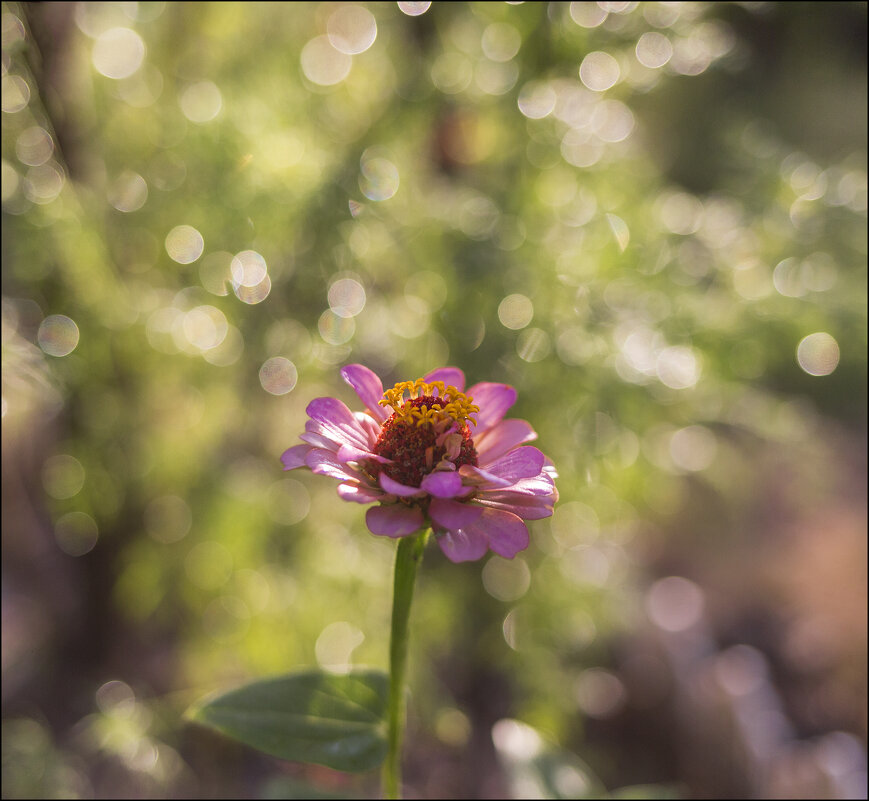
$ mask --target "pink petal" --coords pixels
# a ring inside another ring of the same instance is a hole
[[[370,459],[382,463],[391,463],[392,460],[370,452],[371,451],[361,449],[354,446],[345,444],[341,446],[337,453],[337,460],[343,464],[350,462],[358,462]]]
[[[300,439],[314,447],[321,448],[332,451],[338,451],[339,445],[328,438],[320,434],[307,431],[300,435]],[[319,424],[314,423],[315,426]]]
[[[486,552],[489,545],[483,532],[468,530],[458,530],[456,531],[445,531],[437,535],[438,544],[445,555],[454,563],[479,560]]]
[[[421,496],[425,494],[420,488],[408,486],[400,483],[392,479],[382,471],[378,480],[382,488],[389,493],[401,497],[408,497]]]
[[[486,472],[504,479],[508,479],[512,483],[521,479],[530,478],[540,475],[544,464],[544,454],[534,446],[522,446],[511,451],[499,459],[486,465]]]
[[[419,530],[425,522],[424,517],[420,509],[416,507],[409,507],[400,503],[391,505],[382,505],[370,508],[366,511],[366,523],[370,531],[377,535],[392,537],[399,537],[411,534]]]
[[[480,519],[467,529],[468,533],[473,532],[483,534],[488,541],[490,548],[496,553],[506,558],[512,558],[520,551],[528,547],[529,541],[528,530],[525,523],[516,515],[510,512],[487,507]]]
[[[312,446],[307,444],[293,446],[286,450],[281,456],[284,471],[306,466],[305,456],[312,450]]]
[[[429,514],[432,520],[442,528],[454,531],[467,527],[476,521],[482,514],[482,508],[448,499],[434,498],[429,507]]]
[[[546,472],[541,472],[538,476],[522,479],[516,482],[509,487],[509,492],[540,496],[553,496],[557,501],[558,495],[557,490],[550,476]]]
[[[341,444],[352,444],[364,449],[368,446],[367,437],[350,410],[343,402],[333,398],[324,397],[315,399],[308,404],[306,411],[309,417],[320,425],[321,433]]]
[[[494,475],[480,468],[470,465],[463,465],[458,471],[468,485],[477,488],[484,488],[489,489],[510,487],[513,483],[511,480],[502,478]]]
[[[336,442],[332,437],[328,436],[327,432],[323,426],[318,422],[309,418],[305,423],[305,433],[320,438],[324,443],[328,443],[322,446],[329,450],[337,451],[340,446],[341,442]]]
[[[389,414],[384,407],[379,405],[379,401],[383,398],[383,387],[381,379],[370,369],[360,364],[352,364],[344,367],[340,372],[343,378],[355,391],[364,405],[378,422],[382,423],[388,418]]]
[[[542,519],[551,516],[553,512],[554,499],[550,497],[543,497],[505,492],[483,492],[475,497],[474,502],[481,505],[510,512],[523,519],[530,520]]]
[[[326,450],[314,448],[310,450],[306,457],[306,464],[314,473],[323,475],[343,481],[350,480],[354,481],[359,479],[361,474],[338,461],[336,454]]]
[[[519,419],[504,419],[480,436],[474,437],[474,443],[478,456],[478,464],[483,467],[518,446],[537,438],[537,434],[527,421]]]
[[[366,434],[369,445],[369,450],[373,450],[382,429],[380,424],[368,414],[363,412],[354,412],[354,417],[362,430]]]
[[[464,374],[460,369],[453,367],[445,367],[436,369],[424,377],[424,381],[430,383],[436,381],[443,381],[445,385],[456,387],[459,391],[463,391],[465,386],[465,378]]]
[[[364,504],[371,503],[380,500],[384,497],[384,493],[378,489],[364,486],[357,484],[343,483],[337,486],[337,494],[344,500]]]
[[[478,406],[480,410],[476,415],[477,423],[476,427],[471,427],[472,434],[479,435],[491,428],[501,421],[509,408],[515,403],[517,394],[514,388],[505,384],[486,382],[481,382],[468,389],[465,394],[472,398],[473,403]]]
[[[462,478],[457,472],[439,471],[427,475],[423,478],[420,487],[435,498],[447,499],[455,497],[463,492]]]

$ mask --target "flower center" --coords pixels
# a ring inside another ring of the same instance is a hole
[[[419,486],[424,476],[436,470],[451,470],[466,464],[477,465],[477,455],[467,423],[477,424],[470,415],[480,410],[469,397],[452,386],[445,386],[444,382],[427,383],[420,379],[414,382],[400,382],[392,389],[386,391],[380,405],[393,407],[394,412],[383,425],[373,452],[392,460],[391,464],[382,465],[371,460],[368,467],[376,477],[381,470],[394,480],[409,486]],[[405,399],[405,391],[410,396]]]

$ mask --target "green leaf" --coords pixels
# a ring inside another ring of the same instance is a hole
[[[386,726],[385,719],[389,678],[383,671],[357,670],[345,675],[336,675],[314,670],[254,682],[218,696],[206,699],[190,709],[187,715],[195,722],[214,729],[249,746],[281,759],[320,764],[334,769],[351,772],[364,772],[378,767],[386,756]]]

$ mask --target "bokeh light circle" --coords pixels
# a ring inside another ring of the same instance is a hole
[[[285,395],[295,388],[298,378],[298,372],[292,361],[283,357],[270,357],[261,367],[259,373],[259,379],[263,389],[274,395]]]
[[[703,592],[697,584],[681,576],[670,576],[656,581],[652,586],[646,596],[645,605],[648,616],[658,627],[670,632],[685,631],[697,624],[703,618],[705,607],[705,600]]]
[[[339,83],[347,77],[352,66],[352,57],[335,49],[327,36],[322,35],[310,40],[302,50],[300,58],[302,69],[306,78],[315,84],[323,86],[331,86]]]
[[[482,35],[481,44],[484,53],[488,59],[497,62],[508,62],[516,56],[521,46],[522,38],[518,30],[507,22],[494,22],[487,26]]]
[[[218,116],[223,104],[222,96],[219,89],[213,82],[203,81],[187,87],[180,96],[179,103],[185,117],[195,123],[206,123]]]
[[[119,211],[126,213],[137,211],[144,205],[148,197],[148,188],[145,179],[136,172],[126,170],[112,183],[107,192],[107,199],[112,206]]]
[[[76,348],[79,341],[79,329],[75,322],[70,318],[64,315],[51,315],[43,320],[39,327],[37,338],[39,346],[46,354],[58,357],[66,356]]]
[[[531,300],[522,294],[512,294],[505,297],[498,306],[498,317],[502,325],[513,330],[519,330],[529,325],[533,317],[534,309]]]
[[[186,501],[178,496],[171,495],[154,498],[145,508],[144,519],[146,532],[155,540],[164,544],[168,544],[180,541],[187,535],[191,528],[193,519],[190,507]]]
[[[606,19],[608,15],[608,11],[601,7],[601,3],[589,2],[579,2],[575,0],[569,4],[569,14],[571,18],[577,25],[588,29],[600,26]]]
[[[510,560],[497,556],[492,556],[487,562],[483,569],[481,578],[486,591],[496,599],[506,602],[513,602],[524,596],[530,587],[531,579],[531,573],[526,562],[520,556]]]
[[[271,292],[271,279],[267,273],[262,280],[254,286],[250,287],[241,285],[234,281],[232,283],[234,293],[239,300],[249,305],[255,305],[265,300]]]
[[[539,328],[531,327],[522,331],[517,338],[516,345],[517,354],[524,361],[531,363],[542,361],[550,354],[552,346],[549,334],[545,331]]]
[[[92,54],[92,61],[95,68],[98,72],[106,77],[114,79],[120,79],[128,77],[139,69],[144,59],[146,50],[144,42],[136,32],[128,28],[122,27],[109,29],[98,36],[95,42]]]
[[[218,308],[208,305],[201,305],[190,310],[183,316],[182,329],[186,340],[192,345],[200,350],[205,351],[218,347],[224,340],[228,332],[228,323],[224,314]]]
[[[658,356],[655,369],[660,382],[673,389],[686,389],[694,386],[700,378],[701,366],[693,349],[685,346],[666,347]]]
[[[663,34],[654,31],[650,31],[643,34],[639,39],[636,46],[636,53],[637,59],[643,66],[653,69],[662,67],[669,61],[673,54],[673,47],[669,39]]]
[[[593,718],[604,719],[612,716],[623,707],[627,699],[627,692],[621,680],[613,673],[602,668],[589,668],[581,673],[577,679],[575,686],[575,695],[577,704],[583,713]]]
[[[165,247],[168,254],[174,261],[180,264],[189,264],[194,262],[201,256],[204,249],[204,239],[198,230],[188,225],[180,225],[172,229],[167,235],[165,241]]]
[[[366,294],[362,285],[357,281],[351,278],[343,278],[337,280],[330,285],[328,292],[328,301],[331,310],[340,317],[354,317],[362,311],[366,302]]]
[[[586,56],[582,61],[579,72],[581,81],[588,89],[598,92],[603,92],[615,85],[618,81],[620,76],[620,68],[615,58],[608,53],[601,51],[594,51]]]
[[[431,0],[418,1],[408,0],[400,0],[397,4],[400,10],[405,14],[409,16],[419,16],[425,13],[431,6]]]
[[[348,55],[356,55],[364,52],[371,47],[377,37],[377,26],[375,18],[366,8],[355,4],[343,3],[338,5],[336,9],[330,16],[327,23],[327,35],[330,43],[338,52]]]
[[[359,629],[344,621],[339,621],[326,626],[317,639],[315,645],[315,656],[319,666],[330,673],[343,674],[350,672],[352,653],[364,640],[365,636]]]
[[[49,133],[40,126],[31,126],[20,133],[15,144],[15,152],[20,162],[29,166],[38,166],[44,164],[52,155],[54,151],[54,143]]]
[[[327,309],[320,317],[318,321],[318,329],[323,340],[329,344],[334,345],[341,345],[349,341],[355,333],[356,326],[353,318],[340,316],[331,309]]]
[[[825,332],[818,332],[809,335],[802,339],[797,348],[797,361],[800,367],[807,373],[814,376],[823,376],[831,374],[838,365],[840,357],[840,351],[837,341],[829,334]]]
[[[61,167],[53,159],[45,163],[28,169],[24,183],[24,190],[26,197],[34,203],[42,205],[50,203],[60,194],[65,182],[65,176]]]
[[[691,425],[674,432],[670,439],[669,452],[674,464],[681,469],[692,472],[698,472],[704,470],[710,466],[715,458],[717,451],[717,443],[714,433],[708,428],[698,425]]]
[[[398,190],[400,179],[397,167],[388,159],[380,157],[364,158],[361,164],[361,175],[359,181],[360,189],[369,200],[382,201],[392,198]]]
[[[268,513],[272,520],[283,525],[294,525],[306,517],[310,508],[310,495],[304,485],[296,480],[287,478],[278,481],[271,485],[267,494],[266,506]]]
[[[85,478],[85,471],[79,460],[69,454],[59,454],[48,458],[44,463],[41,472],[42,482],[47,494],[53,498],[60,500],[71,498],[79,493],[84,484]]]
[[[241,287],[255,287],[262,283],[267,274],[267,264],[263,256],[256,251],[246,250],[235,255],[230,264],[230,271],[234,282]]]
[[[541,119],[547,116],[554,110],[557,99],[557,95],[554,89],[546,83],[532,81],[524,85],[520,91],[517,103],[522,114],[529,119]]]
[[[99,533],[97,525],[93,518],[87,514],[79,511],[75,511],[64,515],[56,522],[54,532],[57,543],[63,552],[74,557],[82,556],[90,552],[95,546],[98,540]]]
[[[0,84],[0,106],[5,113],[15,113],[20,111],[26,107],[29,103],[31,94],[29,86],[23,78],[17,75],[4,75]]]

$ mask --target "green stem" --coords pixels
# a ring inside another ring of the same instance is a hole
[[[399,540],[396,553],[390,649],[390,680],[388,722],[388,751],[382,774],[383,793],[386,799],[397,799],[401,797],[401,744],[405,718],[405,695],[404,691],[408,640],[408,624],[417,570],[422,558],[429,534],[428,530],[422,530],[416,534],[404,537]]]

